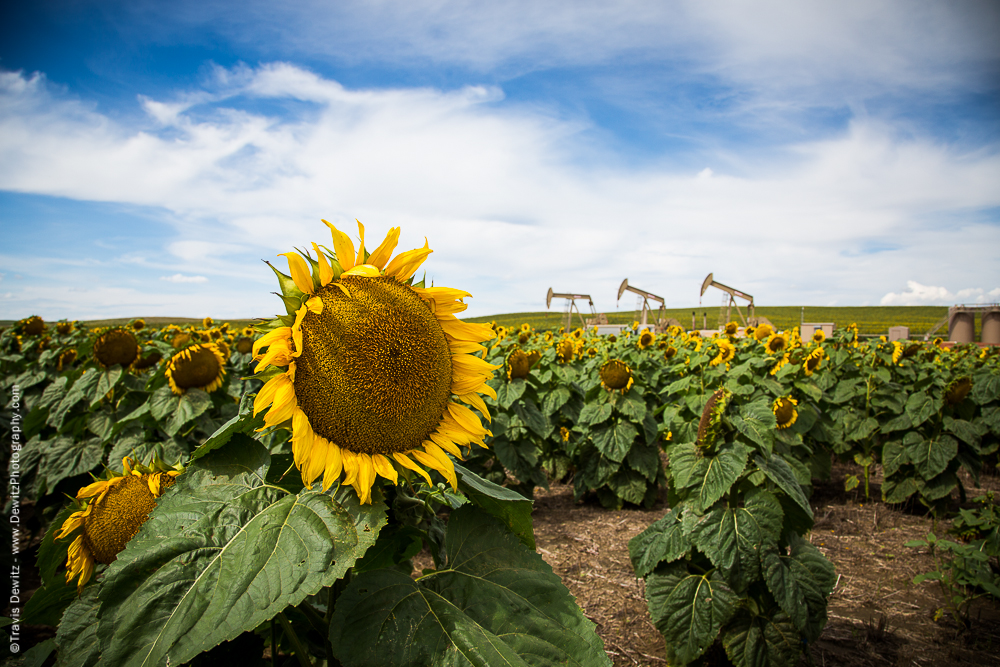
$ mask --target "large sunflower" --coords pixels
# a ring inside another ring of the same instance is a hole
[[[104,368],[109,368],[115,365],[119,365],[125,368],[130,366],[140,354],[139,346],[133,333],[127,329],[119,327],[111,329],[99,335],[93,344],[93,352],[95,360]]]
[[[716,366],[722,364],[726,364],[728,369],[728,363],[734,359],[736,349],[734,344],[727,340],[721,338],[715,341],[719,351],[717,355],[710,362],[710,366]]]
[[[768,354],[774,354],[783,353],[789,348],[789,335],[787,334],[772,333],[767,339],[765,344]]]
[[[807,355],[803,363],[803,369],[806,376],[811,376],[814,372],[818,370],[822,362],[826,355],[822,348],[818,347]]]
[[[528,354],[519,348],[514,347],[508,355],[506,359],[507,371],[508,380],[520,379],[527,378],[532,364]]]
[[[790,396],[785,397],[780,397],[775,399],[772,405],[772,409],[776,419],[778,429],[784,429],[793,425],[797,419],[798,414],[796,408],[798,401]]]
[[[638,340],[636,344],[640,350],[645,350],[653,344],[655,340],[655,336],[649,331],[645,329],[640,335]]]
[[[57,540],[76,534],[68,549],[66,581],[78,580],[78,591],[82,589],[92,575],[96,563],[110,564],[138,531],[156,505],[156,499],[173,484],[180,471],[168,469],[157,462],[154,468],[140,466],[133,468],[134,463],[127,457],[123,459],[123,474],[111,473],[108,479],[98,480],[80,489],[76,496],[78,509],[67,518],[56,535]]]
[[[396,483],[399,470],[410,469],[431,482],[422,465],[438,471],[457,489],[457,479],[449,453],[461,458],[460,446],[476,443],[485,447],[484,437],[490,434],[468,403],[489,419],[488,409],[479,394],[497,395],[486,383],[498,367],[475,355],[485,350],[480,344],[495,337],[490,325],[463,323],[453,315],[467,308],[461,300],[471,294],[454,288],[414,286],[412,276],[432,251],[427,245],[390,258],[399,238],[399,227],[391,229],[383,242],[370,254],[364,247],[364,227],[358,222],[361,245],[357,250],[348,236],[324,220],[332,233],[333,254],[313,244],[316,256],[287,252],[291,277],[276,270],[289,314],[271,323],[269,331],[254,343],[253,354],[266,381],[255,400],[255,414],[270,406],[264,419],[266,427],[289,424],[295,461],[307,486],[321,478],[323,490],[340,481],[354,487],[363,503],[371,503],[371,489],[377,474]]]
[[[617,359],[610,359],[602,365],[599,371],[602,386],[609,392],[620,391],[623,395],[628,392],[634,382],[632,371],[629,366],[622,361]]]

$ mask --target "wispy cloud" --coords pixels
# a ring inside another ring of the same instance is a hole
[[[170,276],[161,276],[160,280],[173,283],[203,283],[208,282],[208,278],[204,276],[189,276],[178,273]]]
[[[923,285],[913,280],[907,280],[907,290],[899,293],[891,292],[882,297],[880,304],[886,306],[947,305],[953,305],[963,303],[972,303],[977,304],[1000,301],[1000,287],[987,291],[982,288],[966,288],[953,293],[944,287]]]
[[[430,279],[475,293],[470,315],[539,308],[547,288],[588,291],[609,311],[622,277],[681,306],[691,304],[706,273],[755,295],[761,304],[874,302],[904,274],[924,283],[1000,284],[993,252],[1000,242],[994,211],[1000,204],[1000,154],[996,145],[963,150],[925,135],[902,133],[886,120],[858,116],[837,136],[770,147],[767,159],[744,153],[736,170],[729,150],[703,151],[696,169],[665,156],[653,166],[625,167],[592,124],[526,106],[505,104],[500,87],[353,89],[292,64],[274,63],[252,68],[217,69],[203,90],[179,90],[175,99],[143,101],[150,115],[138,124],[126,124],[52,88],[42,76],[0,72],[0,188],[79,199],[127,203],[167,210],[173,237],[165,246],[177,264],[236,265],[324,239],[323,216],[353,233],[355,217],[367,223],[370,240],[396,224],[404,228],[400,248],[418,247],[427,235],[436,251],[427,265]],[[283,114],[261,112],[259,101],[307,103]]]

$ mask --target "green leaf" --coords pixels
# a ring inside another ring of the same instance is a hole
[[[224,424],[191,454],[190,461],[192,462],[219,448],[228,443],[231,438],[238,433],[245,434],[253,433],[264,425],[264,412],[260,413],[257,417],[253,417],[253,397],[246,393],[241,399],[239,413]]]
[[[977,374],[974,378],[973,387],[971,393],[973,400],[980,405],[984,405],[1000,398],[1000,375],[995,372],[985,372]]]
[[[70,541],[66,539],[55,541],[55,534],[61,530],[62,525],[73,512],[73,506],[66,506],[58,512],[46,531],[38,550],[37,566],[43,587],[51,583],[66,580],[63,576],[56,576],[57,570],[67,559],[67,552]]]
[[[872,417],[863,417],[855,413],[850,413],[845,416],[843,423],[844,435],[846,440],[857,442],[863,440],[872,434],[878,427],[878,421]]]
[[[882,463],[884,476],[888,478],[892,476],[899,470],[900,466],[911,462],[906,448],[900,440],[890,440],[884,444],[882,454]]]
[[[671,447],[668,452],[669,466],[675,488],[681,490],[689,487],[697,481],[693,476],[700,457],[700,452],[694,443],[681,443]]]
[[[743,507],[717,507],[710,513],[698,519],[690,536],[699,550],[709,558],[715,567],[719,568],[734,591],[742,594],[752,582],[761,578],[762,553],[767,547],[777,545],[782,526],[783,514],[780,504],[773,494],[765,490],[757,489],[748,494]]]
[[[640,444],[636,443],[630,449],[626,458],[629,466],[634,470],[638,471],[650,482],[655,482],[660,470],[660,463],[659,450],[654,446]]]
[[[923,391],[918,391],[911,394],[907,399],[905,411],[910,418],[914,428],[919,426],[925,421],[940,410],[940,405],[933,398]]]
[[[45,388],[41,396],[36,403],[36,407],[49,407],[61,401],[64,397],[68,389],[69,377],[63,376],[56,379]]]
[[[552,427],[547,417],[542,414],[538,409],[535,403],[528,397],[524,397],[522,401],[514,404],[514,411],[522,420],[530,430],[540,437],[545,438],[551,434]]]
[[[149,400],[150,412],[157,421],[161,421],[166,417],[176,411],[180,397],[173,394],[169,386],[163,385],[151,395]]]
[[[52,440],[44,442],[43,459],[39,467],[45,477],[47,488],[52,490],[61,481],[90,471],[101,464],[103,449],[99,438],[92,438],[79,442],[68,436],[58,436]]]
[[[472,665],[481,666],[543,664],[560,665],[611,665],[592,622],[586,618],[564,586],[539,555],[527,549],[495,519],[468,504],[451,513],[446,534],[447,567],[414,580],[397,570],[385,569],[359,574],[338,599],[330,627],[330,639],[336,656],[345,667],[396,665]]]
[[[164,428],[168,435],[176,435],[180,430],[207,410],[211,405],[211,399],[207,393],[200,389],[189,389],[181,396],[173,413]]]
[[[628,546],[633,569],[637,577],[644,578],[662,562],[669,563],[687,554],[692,545],[691,540],[685,534],[678,509],[671,509],[666,515],[649,526],[641,533],[630,540]]]
[[[100,379],[101,374],[95,370],[90,370],[79,377],[70,388],[60,402],[50,411],[47,423],[57,429],[61,428],[64,420],[70,409],[88,397]]]
[[[97,596],[99,587],[94,585],[85,587],[80,597],[70,604],[64,613],[56,631],[56,644],[58,648],[59,663],[60,667],[92,667],[101,663],[101,657],[97,634],[98,625],[97,618],[99,603]]]
[[[543,400],[542,409],[545,415],[549,416],[561,408],[571,397],[571,393],[567,387],[561,385],[546,393]]]
[[[823,397],[823,391],[812,381],[807,379],[805,380],[794,381],[795,388],[802,392],[803,395],[816,402],[819,402]]]
[[[42,667],[46,662],[56,647],[55,638],[50,638],[37,644],[23,654],[23,661],[20,667]]]
[[[960,419],[954,419],[949,416],[945,416],[943,421],[945,429],[956,436],[961,440],[973,446],[978,446],[981,439],[979,432],[971,422]]]
[[[719,572],[714,570],[707,574],[690,573],[684,563],[674,563],[659,568],[646,579],[646,597],[653,622],[666,640],[667,659],[670,663],[685,664],[702,655],[715,640],[721,628],[735,614],[738,598],[728,586]]]
[[[628,453],[634,440],[638,436],[638,432],[634,425],[626,421],[616,421],[618,422],[595,429],[591,439],[600,452],[613,461],[617,463],[621,462]]]
[[[882,490],[883,500],[888,503],[902,503],[914,493],[917,491],[916,481],[911,477],[907,476],[897,480],[887,478],[882,486]]]
[[[90,406],[93,407],[99,402],[113,389],[117,386],[123,376],[123,370],[121,366],[116,365],[100,373],[94,394],[91,399]]]
[[[955,457],[958,451],[958,441],[948,435],[943,435],[938,438],[928,439],[916,438],[917,441],[907,445],[907,454],[917,471],[923,479],[929,481],[944,471]]]
[[[759,469],[770,479],[813,520],[813,513],[806,497],[789,464],[777,455],[764,454],[756,456],[754,460]]]
[[[727,492],[746,467],[750,449],[740,442],[724,443],[718,447],[715,456],[705,456],[699,459],[691,476],[692,488],[694,492],[692,499],[696,507],[703,510],[707,509]]]
[[[497,390],[497,402],[499,406],[506,410],[523,395],[527,386],[526,382],[522,379],[516,379],[509,382],[501,382]]]
[[[602,423],[611,417],[613,409],[610,403],[600,403],[590,402],[585,404],[580,414],[579,423],[584,426],[593,426]]]
[[[665,390],[661,392],[661,395],[668,397],[681,392],[688,388],[693,377],[689,375],[673,382],[667,386]]]
[[[913,428],[912,421],[907,413],[903,413],[889,420],[881,427],[880,432],[884,434],[900,431],[905,431]]]
[[[837,384],[832,396],[829,399],[831,403],[837,404],[841,404],[849,401],[864,391],[859,385],[860,380],[844,380]]]
[[[536,548],[531,517],[532,501],[511,490],[493,483],[455,463],[454,466],[459,480],[459,488],[470,500],[474,504],[498,519],[528,547],[533,550]]]
[[[802,651],[801,636],[785,613],[779,612],[772,615],[762,616],[743,613],[736,617],[726,629],[722,639],[727,655],[735,667],[774,667],[795,665]]]
[[[386,520],[385,506],[379,501],[360,507],[354,492],[344,488],[335,497],[308,490],[297,496],[264,483],[269,465],[268,452],[258,443],[239,435],[226,446],[195,462],[163,497],[140,530],[105,573],[99,629],[104,664],[120,665],[179,664],[214,646],[253,629],[287,607],[296,605],[339,579],[374,542]]]
[[[50,583],[35,590],[24,606],[20,620],[21,624],[58,626],[65,610],[77,597],[77,587],[75,583],[67,583],[64,577],[53,578]]]
[[[732,422],[740,432],[751,440],[769,451],[773,448],[774,432],[777,424],[775,416],[768,402],[764,401],[755,401],[741,406],[739,416],[730,417]]]
[[[633,504],[638,505],[643,502],[647,488],[647,479],[640,473],[633,470],[622,469],[610,477],[607,483],[610,488],[620,499]]]
[[[618,408],[622,414],[629,418],[632,422],[638,424],[642,422],[646,416],[647,408],[641,394],[633,387],[618,403]]]
[[[934,501],[948,496],[954,488],[958,485],[959,481],[956,475],[950,471],[946,471],[934,478],[926,481],[921,478],[916,478],[917,489],[926,500]]]

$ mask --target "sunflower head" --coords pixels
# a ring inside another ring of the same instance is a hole
[[[602,365],[599,371],[602,385],[608,392],[619,391],[623,394],[627,393],[632,386],[634,382],[632,371],[627,364],[620,360],[616,359],[610,359]]]
[[[68,549],[66,581],[78,580],[78,589],[82,589],[92,575],[96,563],[111,564],[138,531],[156,505],[156,499],[174,483],[181,470],[167,466],[157,459],[151,466],[136,466],[127,456],[123,461],[123,474],[109,472],[105,479],[100,479],[80,489],[76,496],[77,509],[65,521],[56,535],[56,539],[74,538]]]
[[[746,337],[756,336],[755,335],[755,331],[756,331],[755,327],[751,326],[747,326],[744,331]]]
[[[822,343],[826,340],[826,335],[823,329],[818,328],[813,331],[812,337],[812,341],[816,343]]]
[[[174,349],[180,349],[188,345],[192,340],[192,335],[187,332],[178,332],[171,339],[171,344]]]
[[[714,392],[706,404],[699,422],[697,441],[698,447],[711,451],[714,447],[717,440],[722,431],[722,418],[732,395],[730,391],[724,388],[720,388]]]
[[[515,347],[507,356],[505,362],[508,380],[521,379],[528,377],[531,366],[529,355],[519,348]]]
[[[736,345],[725,339],[718,339],[715,343],[718,348],[718,354],[711,360],[710,365],[715,366],[722,364],[727,364],[735,358]]]
[[[236,349],[238,353],[243,354],[249,354],[252,352],[253,342],[252,337],[242,336],[236,341]]]
[[[216,345],[211,343],[200,343],[188,347],[174,354],[166,364],[166,377],[173,393],[179,395],[186,393],[189,389],[200,389],[210,393],[223,385],[225,357]]]
[[[58,358],[57,365],[57,371],[61,371],[70,366],[76,361],[78,354],[76,348],[68,348],[61,352]]]
[[[753,334],[757,339],[757,340],[762,342],[769,338],[773,332],[772,327],[768,324],[765,323],[760,325],[753,330]]]
[[[914,343],[907,346],[903,353],[903,358],[908,358],[913,356],[917,354],[923,347],[918,343]]]
[[[522,329],[518,334],[518,342],[522,345],[526,344],[530,341],[532,334],[530,330],[526,331]]]
[[[561,441],[565,443],[565,442],[569,442],[570,436],[570,431],[567,427],[563,426],[564,427],[560,427],[560,433]]]
[[[138,356],[132,365],[132,370],[140,372],[155,366],[162,360],[162,354],[157,350],[153,350],[144,356]]]
[[[970,392],[973,385],[972,380],[969,376],[964,376],[956,379],[951,382],[946,389],[944,396],[946,403],[953,406],[962,403]]]
[[[823,359],[825,358],[825,354],[821,348],[817,348],[806,357],[803,363],[803,369],[806,376],[810,376],[819,369]]]
[[[586,355],[590,358],[594,358],[597,356],[598,352],[596,348],[594,347],[589,347],[586,351]]]
[[[789,396],[776,398],[772,405],[772,409],[776,419],[778,429],[784,429],[793,425],[797,418],[797,400]]]
[[[551,343],[554,337],[553,332],[551,331],[546,331],[543,336],[544,341],[547,343]]]
[[[56,323],[56,330],[58,334],[62,335],[66,335],[72,332],[74,328],[72,322],[65,321],[61,321]]]
[[[738,330],[738,322],[732,321],[725,325],[724,333],[728,336],[735,336]]]
[[[43,319],[39,316],[33,315],[18,322],[18,328],[23,335],[34,336],[41,335],[45,330],[45,324]]]
[[[673,358],[677,353],[677,349],[672,345],[668,345],[664,351],[663,356],[665,360],[669,360]]]
[[[460,446],[485,445],[484,438],[490,434],[467,403],[489,420],[489,411],[479,394],[497,395],[486,383],[498,367],[478,356],[486,350],[480,343],[495,337],[490,325],[463,323],[453,315],[464,310],[467,291],[413,283],[413,275],[432,251],[427,245],[392,257],[401,230],[395,227],[372,253],[364,247],[364,227],[358,222],[361,245],[357,250],[349,237],[329,222],[334,252],[313,243],[313,254],[286,252],[291,276],[274,269],[288,314],[260,327],[266,333],[253,344],[256,371],[266,382],[255,398],[254,414],[268,408],[264,427],[290,427],[294,459],[307,486],[322,478],[323,490],[339,482],[354,487],[363,505],[369,503],[376,474],[397,483],[399,472],[413,471],[431,481],[422,465],[441,472],[454,488],[458,480],[448,454],[461,457]]]
[[[93,345],[93,352],[95,360],[104,368],[109,368],[115,365],[119,365],[125,368],[131,365],[139,355],[139,346],[133,333],[129,329],[117,327],[108,330],[98,336]]]
[[[898,341],[893,342],[892,360],[894,364],[898,364],[904,355],[904,344]]]
[[[202,321],[202,329],[210,329],[214,324],[214,320],[210,317],[205,317]]]
[[[137,318],[131,322],[131,326],[134,331],[139,331],[145,328],[146,324],[143,318]]]
[[[536,364],[540,361],[541,357],[541,353],[537,350],[533,350],[527,353],[527,355],[530,368],[534,368]]]
[[[556,347],[556,354],[560,362],[565,363],[572,361],[575,351],[575,345],[573,339],[568,338],[559,342]]]
[[[617,337],[613,334],[609,334],[608,336],[608,340],[610,343],[614,343],[617,341]]]
[[[643,350],[651,346],[655,340],[655,336],[647,330],[644,330],[640,335],[636,343],[637,347]]]
[[[790,355],[786,353],[777,358],[776,363],[772,367],[769,372],[770,375],[775,375],[788,363],[790,359]]]
[[[789,348],[789,338],[788,334],[783,334],[773,333],[769,335],[765,344],[768,354],[776,354],[783,353]]]

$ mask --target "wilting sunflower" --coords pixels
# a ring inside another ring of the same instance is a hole
[[[813,331],[812,337],[812,341],[816,343],[822,343],[826,340],[826,335],[823,329],[818,328]]]
[[[151,468],[143,466],[133,467],[134,463],[127,457],[123,461],[123,474],[110,473],[110,478],[96,481],[80,489],[76,495],[78,509],[67,518],[56,535],[56,539],[65,539],[75,534],[75,538],[68,548],[66,581],[78,580],[78,591],[82,589],[92,575],[96,563],[111,564],[129,541],[138,531],[156,505],[156,499],[173,484],[180,471],[168,468],[158,462]]]
[[[188,347],[174,354],[166,364],[166,377],[173,393],[181,395],[192,389],[200,389],[207,392],[212,392],[222,386],[224,375],[225,357],[216,345],[211,343],[200,343]]]
[[[785,352],[789,346],[789,338],[788,334],[783,334],[773,333],[767,338],[767,342],[765,344],[768,354],[776,354]]]
[[[124,328],[113,328],[100,334],[94,342],[93,351],[95,360],[104,368],[109,368],[115,365],[119,365],[125,368],[131,365],[139,355],[139,347],[135,337],[132,332]]]
[[[508,380],[521,379],[526,378],[529,374],[531,363],[528,354],[519,348],[515,347],[507,356],[505,362]]]
[[[710,366],[716,366],[722,364],[726,364],[728,369],[728,364],[735,356],[736,347],[732,343],[725,339],[720,339],[715,342],[719,350],[718,354],[710,362]]]
[[[56,323],[56,330],[59,335],[64,335],[68,334],[73,332],[74,327],[72,322],[65,321],[61,321]]]
[[[364,248],[364,227],[358,222],[361,245],[356,253],[352,239],[325,220],[331,232],[335,254],[329,256],[314,243],[316,258],[287,252],[291,277],[277,272],[289,315],[271,323],[272,329],[254,343],[254,356],[267,382],[255,398],[255,414],[270,406],[265,418],[265,427],[291,423],[293,456],[307,486],[322,477],[322,489],[328,489],[344,476],[342,484],[354,486],[362,503],[371,503],[371,489],[377,475],[398,482],[397,465],[431,479],[419,464],[438,471],[457,489],[457,478],[449,453],[461,458],[460,446],[485,445],[484,436],[491,435],[474,412],[462,403],[473,406],[489,420],[489,412],[480,394],[497,395],[486,383],[498,367],[475,355],[485,350],[480,344],[495,337],[490,325],[464,323],[453,315],[467,308],[461,299],[471,295],[455,288],[414,286],[411,278],[432,250],[426,245],[390,258],[399,238],[399,227],[391,229],[384,240],[371,254]]]
[[[732,321],[725,325],[724,333],[728,336],[735,336],[738,330],[738,322]]]
[[[967,376],[958,378],[949,383],[944,395],[944,399],[948,405],[957,405],[963,402],[970,392],[973,385],[971,378]]]
[[[777,428],[782,429],[787,428],[793,425],[797,419],[797,400],[789,396],[776,398],[773,403],[772,409],[777,421]]]
[[[757,340],[762,342],[774,333],[772,327],[766,323],[760,325],[753,330],[753,334],[757,339]]]
[[[599,370],[602,385],[607,391],[612,392],[618,390],[624,395],[633,385],[634,381],[631,369],[623,362],[617,359],[611,359],[604,363]]]
[[[61,371],[65,368],[71,366],[76,361],[78,354],[76,348],[68,348],[60,353],[57,362],[57,371]]]
[[[576,346],[572,339],[567,338],[559,342],[556,347],[556,352],[558,360],[563,363],[567,363],[573,360]]]
[[[820,366],[822,361],[826,355],[822,348],[817,348],[807,355],[803,363],[803,369],[806,376],[811,376]]]
[[[636,344],[640,350],[644,350],[651,346],[655,340],[655,336],[647,330],[646,330],[641,333]]]
[[[214,320],[210,317],[205,317],[202,321],[202,329],[210,329],[214,324]]]
[[[153,350],[144,356],[139,355],[130,368],[134,371],[141,372],[157,365],[162,359],[162,354],[157,350]]]
[[[23,335],[36,336],[42,334],[45,330],[45,324],[43,319],[40,316],[34,315],[19,321],[16,325],[16,330],[20,331]]]
[[[180,349],[188,345],[192,339],[192,334],[188,332],[180,332],[171,337],[171,344],[174,349]]]

